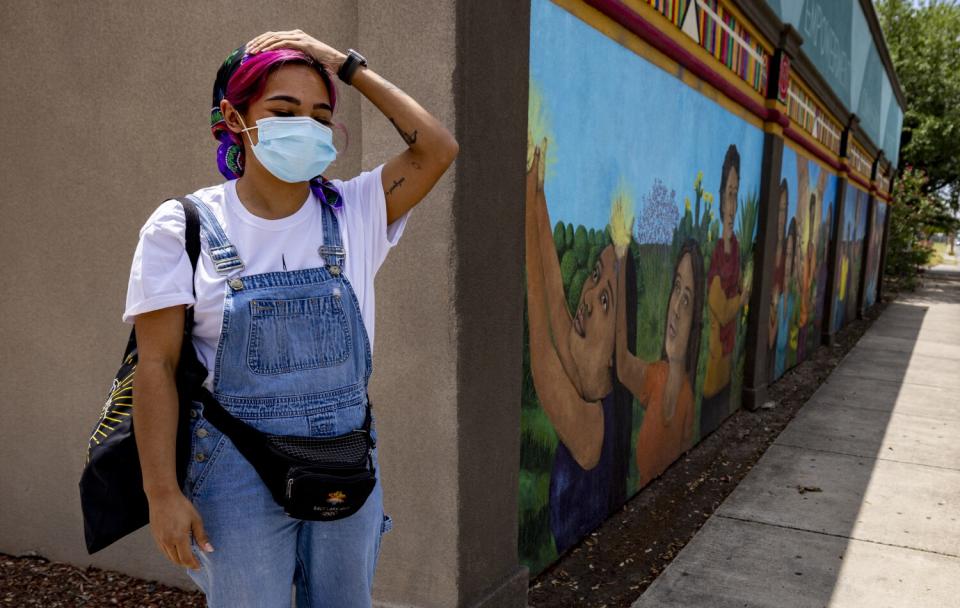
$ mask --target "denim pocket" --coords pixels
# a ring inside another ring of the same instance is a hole
[[[346,315],[339,295],[331,294],[317,297],[284,300],[280,299],[254,299],[249,301],[250,315],[249,340],[246,363],[252,372],[263,375],[279,374],[301,370],[337,365],[347,360],[352,348],[352,339]]]
[[[199,416],[192,425],[191,432],[192,439],[191,458],[188,469],[187,484],[191,500],[196,499],[204,486],[204,482],[208,479],[210,471],[225,449],[227,437],[207,420]]]
[[[393,525],[391,516],[384,514],[382,520],[378,536],[376,541],[375,554],[375,563],[379,561],[382,545],[382,538],[385,533],[392,529]]]

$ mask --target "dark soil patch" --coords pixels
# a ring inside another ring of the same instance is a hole
[[[775,406],[751,411],[742,409],[734,413],[713,433],[697,445],[596,530],[530,583],[528,603],[532,608],[579,607],[629,607],[665,568],[731,492],[887,305],[889,298],[873,308],[863,320],[854,321],[837,334],[835,347],[820,347],[809,359],[789,371],[769,389],[768,401]]]
[[[120,607],[153,608],[201,608],[206,605],[201,591],[190,592],[151,581],[144,580],[93,567],[81,568],[63,563],[53,562],[30,552],[19,557],[0,553],[0,606],[36,606],[44,608],[83,608]]]

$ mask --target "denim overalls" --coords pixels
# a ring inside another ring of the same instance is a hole
[[[329,204],[322,202],[323,245],[318,248],[319,267],[242,276],[243,263],[210,209],[193,196],[199,208],[203,240],[219,274],[223,277],[225,294],[221,332],[215,359],[213,394],[228,412],[267,433],[323,437],[343,434],[363,425],[367,400],[367,384],[372,368],[371,350],[356,295],[343,273],[345,255],[335,214]],[[232,441],[202,416],[202,403],[196,400],[191,415],[192,456],[183,489],[198,511],[215,552],[207,553],[191,542],[202,568],[186,572],[204,590],[210,608],[290,608],[292,583],[296,585],[297,607],[331,607],[370,606],[372,583],[382,535],[392,527],[392,519],[383,512],[379,466],[376,486],[361,509],[350,517],[328,522],[295,519],[285,514],[250,463],[236,449]],[[370,431],[376,437],[375,420]]]

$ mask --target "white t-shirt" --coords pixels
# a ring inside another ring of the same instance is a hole
[[[220,335],[227,277],[217,274],[203,242],[195,277],[196,300],[191,289],[192,268],[185,247],[185,218],[180,204],[174,199],[162,203],[143,224],[132,263],[122,321],[132,324],[137,314],[181,304],[193,306],[195,323],[193,341],[198,357],[208,370],[205,386],[212,391],[215,355]],[[246,266],[243,270],[230,272],[229,277],[323,266],[323,261],[316,250],[323,243],[322,214],[319,201],[312,192],[304,204],[290,216],[272,220],[254,215],[243,206],[236,194],[236,179],[202,189],[192,193],[209,206]],[[374,278],[389,251],[401,238],[410,210],[388,225],[385,198],[381,182],[382,164],[347,181],[331,180],[342,195],[343,205],[336,213],[346,256],[344,274],[356,294],[372,351],[375,319]]]

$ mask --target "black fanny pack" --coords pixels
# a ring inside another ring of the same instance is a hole
[[[366,417],[362,428],[330,438],[270,434],[262,432],[227,412],[205,387],[199,387],[197,394],[204,407],[203,416],[230,438],[238,450],[252,465],[270,491],[275,501],[292,517],[300,519],[329,521],[348,517],[360,509],[374,488],[376,481],[373,454],[375,443],[370,432],[372,405],[367,395]]]

